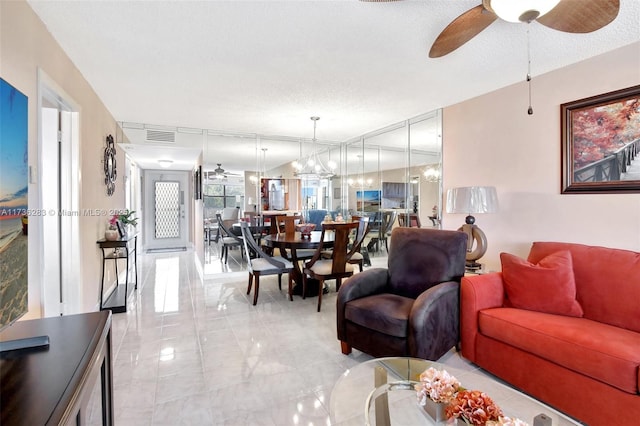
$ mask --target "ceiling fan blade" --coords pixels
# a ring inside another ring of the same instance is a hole
[[[555,30],[571,33],[586,33],[595,31],[605,26],[611,22],[617,17],[619,10],[619,0],[561,0],[559,4],[549,12],[537,19],[539,23]]]
[[[482,5],[478,5],[457,17],[442,31],[433,44],[429,53],[429,57],[434,58],[441,57],[453,51],[464,44],[482,31],[498,18],[495,14],[485,9]]]

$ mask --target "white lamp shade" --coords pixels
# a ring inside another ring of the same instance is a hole
[[[532,11],[536,11],[539,13],[538,17],[543,15],[549,12],[558,4],[560,0],[490,0],[490,8],[502,19],[507,21],[516,23],[521,22],[521,17],[525,12]]]
[[[446,209],[447,213],[469,214],[484,213],[495,213],[498,209],[498,201],[495,187],[491,186],[475,186],[473,187],[461,187],[449,189],[447,195]]]

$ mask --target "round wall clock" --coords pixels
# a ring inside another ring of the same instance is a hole
[[[114,141],[112,135],[108,135],[106,139],[107,145],[104,151],[104,159],[103,159],[105,179],[105,183],[107,191],[107,195],[110,196],[115,192],[115,184],[117,175],[116,168],[116,151]]]

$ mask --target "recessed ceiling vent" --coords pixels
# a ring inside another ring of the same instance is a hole
[[[164,131],[147,129],[146,138],[146,142],[156,142],[171,144],[175,143],[175,132]]]

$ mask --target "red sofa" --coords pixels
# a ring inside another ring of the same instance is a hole
[[[584,315],[569,316],[515,308],[508,298],[504,261],[502,272],[464,277],[461,283],[461,347],[463,357],[532,396],[591,426],[607,425],[640,424],[640,253],[624,250],[567,243],[537,242],[532,245],[527,261],[535,264],[556,253],[569,250],[575,282],[575,297]],[[555,296],[548,293],[550,304]]]

